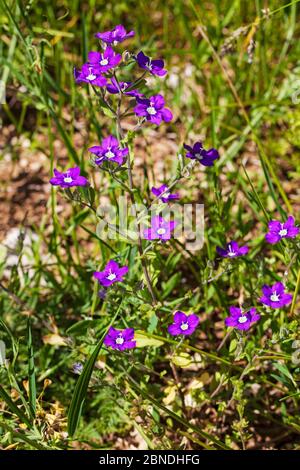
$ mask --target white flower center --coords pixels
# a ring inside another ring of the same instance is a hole
[[[96,75],[95,75],[92,73],[91,73],[85,78],[89,81],[92,81],[96,79]]]
[[[180,328],[182,331],[186,331],[189,327],[188,323],[183,322],[180,327]]]
[[[167,193],[166,191],[163,195],[162,193],[162,197],[167,198],[170,196],[170,192],[168,191]]]
[[[124,342],[124,338],[120,336],[116,338],[116,344],[122,345]]]
[[[110,281],[112,281],[116,278],[116,274],[111,272],[110,270],[108,277],[107,275],[107,279]]]
[[[288,232],[287,233],[287,229],[282,229],[279,231],[279,235],[282,237],[286,236]]]
[[[200,160],[203,159],[203,155],[202,157],[201,153],[197,153],[196,152],[195,157]]]
[[[104,66],[107,65],[108,65],[108,60],[107,59],[103,59],[100,61],[100,65]]]
[[[231,257],[235,256],[236,254],[236,252],[232,251],[232,248],[230,244],[228,247],[228,256]]]
[[[160,228],[157,230],[157,234],[160,235],[162,235],[166,233],[166,229],[162,228]]]
[[[270,296],[271,301],[276,302],[278,302],[280,300],[280,296],[275,292]]]
[[[146,67],[150,70],[152,70],[152,64],[150,59],[149,61],[146,65]]]
[[[248,320],[246,315],[243,315],[238,318],[238,322],[243,324],[244,323],[248,321],[246,320]]]
[[[73,181],[72,177],[68,176],[64,178],[64,182],[67,183],[71,183]]]
[[[158,112],[156,110],[153,106],[149,106],[147,109],[148,114],[153,115],[154,115]]]
[[[108,159],[110,159],[116,156],[115,155],[111,150],[110,150],[106,152],[105,155]]]

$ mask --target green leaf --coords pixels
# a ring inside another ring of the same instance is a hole
[[[158,318],[154,311],[154,313],[151,315],[149,325],[147,329],[147,330],[149,333],[153,333],[155,330],[157,326],[158,322]]]
[[[230,342],[229,351],[231,354],[234,350],[235,352],[236,346],[237,348],[237,343],[238,343],[236,339],[234,339]]]
[[[273,364],[275,368],[283,374],[283,376],[287,377],[292,383],[297,389],[297,385],[294,380],[293,377],[289,371],[285,364],[282,364],[278,362]]]
[[[1,384],[0,387],[0,397],[4,400],[11,411],[19,418],[21,422],[25,424],[31,429],[32,425],[28,418],[26,416],[18,407],[12,400],[8,394],[2,386]]]
[[[183,368],[189,367],[193,362],[193,359],[189,353],[182,352],[172,357],[171,356],[171,361],[177,366]]]
[[[95,189],[89,186],[84,186],[86,187],[81,187],[80,186],[79,191],[84,201],[89,203],[92,207],[95,199]]]
[[[32,342],[31,321],[30,317],[28,317],[27,326],[27,337],[28,359],[28,370],[29,392],[29,399],[30,409],[33,417],[35,417],[36,411],[36,381],[35,372],[34,355]]]
[[[115,118],[115,114],[107,107],[102,106],[102,110],[104,114],[108,117],[113,119]]]
[[[70,405],[68,415],[68,432],[70,436],[74,435],[77,429],[81,415],[86,396],[89,383],[93,370],[96,361],[103,344],[104,339],[110,326],[113,324],[119,313],[122,303],[121,302],[111,322],[107,327],[100,340],[93,352],[89,358],[86,362],[82,372],[76,384],[73,396]]]
[[[162,284],[163,289],[163,293],[162,298],[163,299],[167,298],[172,291],[176,286],[180,280],[181,278],[181,273],[177,272],[172,276],[171,277],[167,282]]]
[[[136,346],[139,348],[143,348],[147,346],[151,346],[158,347],[164,344],[163,343],[163,342],[159,340],[152,337],[147,336],[141,331],[136,331],[135,334]]]

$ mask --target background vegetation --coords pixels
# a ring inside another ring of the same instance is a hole
[[[6,102],[1,105],[0,201],[1,205],[0,236],[0,339],[6,343],[6,364],[0,368],[0,442],[4,449],[122,448],[179,449],[183,448],[294,449],[299,448],[299,373],[295,343],[299,338],[299,243],[277,245],[271,249],[264,241],[268,218],[293,214],[299,222],[300,190],[299,90],[300,80],[299,5],[297,1],[194,0],[113,1],[91,0],[23,1],[0,0],[1,38],[1,79],[6,89]],[[74,84],[73,69],[86,61],[88,51],[98,46],[93,33],[109,29],[120,22],[137,33],[127,48],[164,58],[169,73],[164,80],[149,80],[153,92],[162,92],[174,114],[173,122],[158,128],[150,127],[135,140],[135,180],[145,197],[149,197],[149,187],[176,173],[183,142],[201,141],[218,149],[221,157],[213,169],[196,168],[176,186],[184,201],[205,203],[205,244],[202,250],[191,254],[173,241],[164,248],[155,246],[148,254],[159,302],[154,305],[146,288],[141,283],[141,267],[136,247],[120,241],[108,246],[95,236],[96,219],[86,208],[68,201],[48,184],[53,169],[79,165],[83,174],[93,176],[97,205],[109,200],[113,203],[121,190],[114,180],[91,169],[87,149],[112,130],[110,116],[103,116],[90,91]],[[283,279],[294,298],[292,306],[279,312],[260,310],[263,319],[244,336],[233,332],[227,339],[224,322],[229,306],[245,299],[256,306],[262,284]],[[74,362],[87,363],[105,329],[117,312],[121,328],[129,324],[140,331],[137,351],[131,354],[119,354],[103,349],[91,358],[96,361],[88,388],[77,391],[70,417],[70,406],[78,376],[72,370]],[[130,272],[126,293],[119,286],[103,301],[91,274],[117,253]],[[201,320],[195,336],[183,342],[171,339],[165,330],[176,309],[198,313]],[[217,258],[215,248],[231,239],[244,240],[250,247],[250,256],[229,264]],[[67,434],[67,412],[72,429],[77,432]],[[82,419],[76,421],[82,406]]]

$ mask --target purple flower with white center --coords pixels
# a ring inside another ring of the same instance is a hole
[[[122,351],[128,349],[132,349],[136,347],[136,341],[134,341],[134,328],[127,328],[123,330],[118,330],[112,327],[110,327],[108,332],[104,339],[104,344],[108,347]]]
[[[74,69],[74,75],[76,83],[80,83],[82,82],[89,83],[94,86],[102,87],[106,86],[107,82],[107,79],[100,74],[99,68],[89,64],[84,64],[82,67],[81,71]]]
[[[123,276],[127,275],[128,270],[128,266],[120,267],[119,267],[118,263],[113,260],[112,260],[107,263],[107,264],[104,269],[104,271],[98,272],[94,272],[94,278],[98,280],[98,281],[102,286],[107,287],[111,285],[116,282],[123,282]]]
[[[122,57],[121,54],[117,54],[110,46],[105,49],[103,53],[97,52],[92,51],[88,53],[88,60],[89,64],[90,64],[98,69],[100,73],[104,73],[113,68],[117,66],[121,60]]]
[[[252,324],[260,319],[260,315],[257,313],[255,308],[252,308],[248,311],[244,311],[240,308],[233,306],[229,307],[230,316],[225,319],[225,325],[229,327],[233,327],[242,330],[248,330]]]
[[[135,32],[133,30],[127,33],[126,30],[123,25],[120,24],[110,31],[105,32],[101,33],[97,33],[96,32],[95,37],[101,40],[105,43],[108,44],[112,44],[117,45],[115,44],[120,43],[127,39],[135,36]]]
[[[129,151],[127,147],[121,149],[120,143],[114,136],[110,135],[102,140],[101,145],[90,147],[88,150],[96,156],[95,163],[100,166],[104,161],[111,161],[116,163],[120,166],[122,164],[124,159]]]
[[[293,216],[289,216],[286,222],[282,223],[275,220],[271,220],[268,225],[269,231],[265,237],[266,241],[271,244],[275,244],[284,238],[295,238],[299,233],[300,229],[295,226],[295,220]]]
[[[221,248],[222,247],[217,247],[216,250],[219,255],[223,257],[230,258],[242,256],[247,254],[249,250],[248,246],[243,246],[239,247],[237,242],[236,241],[232,241],[227,244],[225,249]]]
[[[79,362],[77,362],[73,364],[73,372],[76,374],[80,375],[82,372],[83,368],[83,364]]]
[[[289,293],[285,293],[285,287],[282,282],[278,282],[271,286],[265,285],[264,284],[262,288],[263,296],[259,299],[261,303],[268,306],[272,308],[281,308],[285,306],[291,304],[293,296]]]
[[[169,122],[172,120],[173,116],[170,110],[164,107],[165,103],[163,96],[158,94],[153,96],[148,99],[146,98],[137,98],[137,104],[134,109],[135,114],[138,116],[145,117],[147,121],[149,121],[157,125],[161,124],[162,121]]]
[[[217,150],[213,148],[206,150],[203,147],[201,142],[197,142],[192,146],[191,146],[184,144],[184,148],[187,150],[186,157],[190,159],[199,161],[202,165],[207,166],[213,166],[214,161],[219,158],[219,154]]]
[[[171,233],[175,228],[178,222],[174,221],[169,221],[165,220],[162,216],[157,215],[152,217],[151,222],[151,228],[144,229],[144,238],[148,240],[152,240],[159,239],[163,241],[168,241],[171,237]]]
[[[69,168],[66,172],[59,172],[58,170],[54,169],[54,175],[55,176],[50,179],[50,183],[55,186],[59,186],[63,188],[67,188],[77,186],[85,186],[89,185],[89,184],[88,180],[84,177],[80,175],[80,169],[79,167]]]
[[[167,74],[167,70],[164,69],[164,61],[159,59],[152,60],[151,58],[147,56],[142,52],[142,51],[137,54],[136,59],[137,62],[140,67],[141,68],[148,71],[153,75],[159,76],[163,76]]]
[[[106,89],[109,93],[113,94],[117,94],[121,92],[123,94],[128,96],[137,97],[143,97],[144,95],[137,90],[134,89],[127,91],[126,90],[131,87],[132,82],[118,82],[113,76],[111,79],[111,83],[107,85]]]
[[[167,185],[163,184],[158,188],[153,187],[151,190],[153,194],[163,202],[165,203],[170,202],[170,201],[179,199],[180,197],[178,193],[172,194],[170,192]]]
[[[174,336],[181,335],[191,335],[195,330],[200,320],[198,316],[194,314],[187,315],[183,312],[179,311],[174,312],[173,324],[169,325],[168,330],[169,333]]]

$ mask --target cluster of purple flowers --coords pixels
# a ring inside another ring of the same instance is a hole
[[[292,302],[292,295],[288,293],[285,293],[285,287],[283,283],[278,282],[273,285],[269,286],[267,285],[263,285],[262,290],[263,295],[260,297],[259,301],[266,306],[275,309],[282,308],[288,305]],[[248,330],[252,324],[260,319],[260,315],[256,313],[256,308],[251,308],[246,311],[241,308],[236,307],[232,306],[229,310],[231,315],[225,319],[226,326],[234,327],[240,330]]]
[[[134,339],[134,328],[127,328],[123,330],[119,330],[112,327],[110,327],[108,332],[104,340],[104,344],[107,346],[120,351],[123,351],[127,349],[132,349],[136,347],[136,342]],[[187,336],[193,334],[200,320],[198,316],[192,313],[188,315],[180,311],[174,312],[173,323],[168,326],[168,332],[173,336],[177,336],[182,335]]]
[[[259,301],[264,305],[273,309],[282,308],[288,305],[292,302],[292,294],[286,293],[284,283],[278,282],[271,286],[263,285],[262,290],[263,295],[260,297]],[[299,233],[300,229],[295,226],[295,221],[293,217],[289,216],[286,222],[271,220],[268,225],[269,230],[265,237],[266,241],[272,244],[278,243],[280,241],[284,238],[295,238]],[[225,319],[226,326],[234,327],[240,330],[248,330],[252,324],[260,319],[260,315],[257,314],[255,307],[245,312],[240,308],[234,307],[230,307],[230,316]],[[249,248],[245,245],[240,247],[236,241],[232,241],[227,244],[225,248],[217,247],[217,253],[224,258],[231,258],[243,256],[249,252]]]
[[[103,47],[103,52],[91,51],[88,55],[88,62],[82,66],[81,70],[74,69],[74,76],[77,83],[90,83],[92,86],[103,87],[111,94],[123,94],[135,98],[137,103],[134,109],[135,115],[158,126],[162,121],[169,122],[172,120],[173,116],[170,110],[165,107],[165,102],[163,96],[159,95],[155,95],[148,98],[134,88],[131,82],[118,81],[116,76],[110,77],[110,73],[114,68],[118,66],[122,59],[121,54],[115,52],[112,46],[114,46],[123,41],[134,36],[134,31],[126,32],[125,28],[121,25],[117,25],[113,30],[102,33],[96,33],[95,36],[100,40]],[[140,68],[153,75],[163,77],[167,72],[164,68],[164,61],[160,59],[152,59],[140,51],[137,55],[133,57]]]
[[[87,83],[93,86],[102,88],[101,92],[104,98],[106,92],[112,95],[124,95],[135,99],[134,113],[139,118],[139,124],[149,122],[158,126],[163,122],[169,123],[173,118],[173,114],[165,105],[164,97],[159,94],[147,97],[137,89],[144,75],[148,73],[154,76],[163,77],[168,73],[164,66],[164,61],[160,59],[153,59],[141,52],[130,56],[144,72],[135,82],[118,80],[114,70],[122,60],[122,55],[114,50],[115,46],[135,35],[134,31],[127,32],[123,25],[117,25],[113,30],[100,33],[96,33],[95,37],[99,39],[102,47],[102,51],[89,51],[87,63],[83,64],[80,70],[74,69],[74,75],[76,83]],[[88,150],[94,157],[94,163],[100,166],[105,162],[122,165],[129,154],[129,149],[113,135],[109,135],[98,145],[91,146]],[[294,218],[290,215],[285,222],[270,220],[268,227],[268,232],[265,237],[266,241],[271,244],[279,243],[282,239],[294,238],[299,234],[300,230],[295,224]],[[100,291],[103,299],[105,295],[105,290],[115,283],[124,281],[124,277],[128,272],[128,266],[120,266],[115,260],[110,260],[105,266],[103,271],[94,271],[94,277],[104,289]],[[280,281],[270,286],[266,285],[262,287],[262,295],[259,300],[262,304],[275,309],[284,307],[292,302],[292,295],[285,292],[285,286]],[[230,315],[225,319],[226,326],[236,328],[240,330],[248,330],[252,324],[259,320],[260,316],[254,307],[245,310],[240,307],[231,306],[229,310]],[[136,344],[133,328],[118,330],[111,326],[104,340],[104,345],[120,351],[134,348]],[[165,220],[161,215],[155,215],[151,221],[151,226],[144,231],[144,238],[148,240],[158,240],[165,242],[170,239],[176,225],[176,221]],[[212,167],[215,161],[220,158],[219,152],[214,148],[204,149],[202,142],[198,141],[191,145],[183,143],[186,158],[197,161],[205,167]],[[198,326],[200,320],[198,316],[193,313],[188,315],[180,311],[174,313],[173,323],[168,326],[168,331],[172,336],[182,335],[186,336],[192,334]],[[89,182],[84,176],[80,175],[80,167],[75,167],[62,172],[54,168],[54,175],[50,180],[50,184],[64,188],[88,186]],[[250,251],[247,245],[239,246],[235,240],[228,242],[225,247],[216,247],[217,253],[223,258],[234,258],[244,256]],[[152,187],[151,191],[155,197],[165,204],[178,200],[181,196],[177,193],[172,194],[168,186],[164,184],[158,187]],[[74,372],[79,374],[83,366],[79,363],[74,365]]]
[[[136,344],[134,340],[134,328],[129,328],[122,330],[118,330],[111,327],[110,328],[104,340],[104,344],[114,349],[122,350],[135,348]],[[195,330],[200,320],[198,316],[194,314],[187,315],[180,311],[174,312],[174,319],[172,324],[168,328],[169,333],[174,336],[181,335],[191,335]],[[106,288],[117,282],[122,282],[124,277],[128,272],[128,266],[119,267],[119,264],[113,260],[110,260],[105,267],[103,271],[98,272],[94,272],[94,278],[97,279],[100,285]]]
[[[285,292],[285,287],[282,282],[278,282],[273,285],[262,285],[262,295],[259,300],[261,304],[274,309],[282,308],[290,304],[292,301],[293,296],[290,294]],[[266,241],[272,244],[278,243],[282,238],[295,238],[299,233],[300,229],[295,226],[295,221],[293,217],[289,216],[286,222],[281,222],[274,220],[270,221],[268,226],[269,231],[265,236]],[[240,308],[234,307],[230,307],[230,316],[226,318],[225,322],[226,326],[234,327],[240,330],[248,330],[252,324],[260,319],[260,315],[256,314],[256,309],[252,307],[249,311],[244,311]],[[241,247],[238,246],[237,242],[232,241],[227,244],[225,249],[217,246],[217,251],[220,256],[227,258],[239,257],[247,254],[249,249],[246,245]]]

